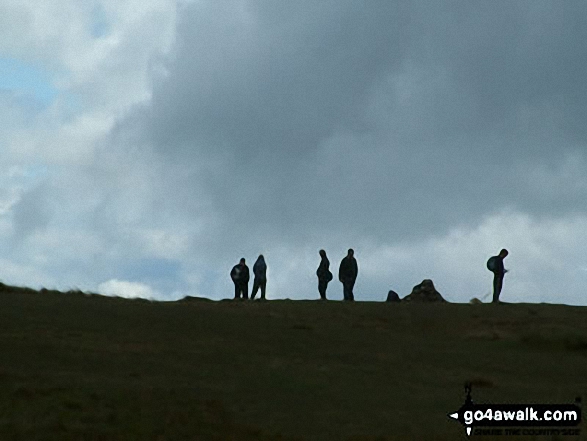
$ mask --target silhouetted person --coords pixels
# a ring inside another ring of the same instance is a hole
[[[265,300],[266,278],[266,274],[267,266],[264,259],[263,255],[259,255],[259,256],[253,267],[254,277],[253,291],[252,292],[251,299],[254,299],[259,288],[261,288],[261,299]]]
[[[328,283],[333,279],[333,276],[329,269],[330,263],[326,255],[325,250],[320,250],[319,254],[321,257],[321,261],[318,268],[316,273],[318,278],[318,289],[320,296],[321,300],[326,300],[326,292]]]
[[[342,259],[339,269],[339,279],[343,285],[343,292],[344,300],[349,301],[354,301],[354,296],[352,291],[357,277],[358,271],[358,267],[356,259],[354,257],[354,251],[350,248],[346,257]]]
[[[502,289],[504,276],[507,271],[504,267],[503,259],[508,255],[508,251],[503,248],[497,256],[492,256],[487,262],[487,268],[494,273],[493,286],[493,303],[499,303],[499,297]]]
[[[232,269],[230,275],[235,285],[235,299],[241,298],[241,293],[243,299],[248,299],[248,284],[250,277],[249,273],[249,269],[245,263],[245,258],[241,258],[239,264],[235,265]]]

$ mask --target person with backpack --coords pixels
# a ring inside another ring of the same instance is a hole
[[[498,255],[490,257],[487,263],[487,269],[494,273],[493,286],[493,303],[499,303],[499,297],[502,289],[503,283],[503,279],[506,272],[509,272],[504,267],[503,259],[509,254],[506,249],[502,249]]]
[[[342,259],[339,269],[339,280],[343,285],[343,296],[345,301],[354,301],[354,295],[352,291],[358,274],[358,267],[356,259],[354,257],[354,249],[349,249],[346,257]]]
[[[259,255],[259,256],[253,267],[254,276],[253,292],[252,290],[251,300],[255,300],[254,299],[259,288],[261,288],[261,299],[265,301],[266,278],[266,274],[267,266],[264,259],[264,255]]]
[[[316,273],[318,278],[318,289],[320,296],[321,300],[327,300],[326,295],[327,286],[329,282],[333,279],[333,275],[328,268],[330,263],[326,255],[326,251],[322,249],[318,252],[321,257],[321,261],[318,268]]]
[[[242,299],[248,299],[248,283],[250,278],[249,269],[245,262],[245,258],[241,258],[239,264],[235,265],[232,269],[230,275],[234,283],[235,287],[235,299],[240,299],[242,294]]]

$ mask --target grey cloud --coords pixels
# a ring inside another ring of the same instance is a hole
[[[551,117],[557,117],[556,112],[563,111],[560,122],[571,132],[577,131],[573,105],[584,109],[587,99],[582,79],[587,69],[581,55],[585,48],[586,30],[582,23],[587,14],[587,6],[581,2],[521,1],[523,2],[464,2],[447,25],[453,38],[437,40],[447,54],[446,65],[450,67],[464,94],[468,95],[475,103],[475,128],[494,129],[502,124],[525,135],[524,127],[510,124],[516,121],[516,112],[523,106],[532,108],[546,106],[551,107]]]
[[[175,62],[169,67],[171,74],[166,81],[155,86],[153,101],[153,135],[163,149],[192,149],[199,142],[211,147],[228,149],[239,159],[276,150],[290,159],[315,148],[317,143],[331,134],[334,129],[357,123],[357,112],[373,82],[401,60],[402,45],[400,30],[404,25],[405,9],[386,2],[376,2],[378,7],[364,6],[351,2],[300,2],[287,6],[266,2],[245,2],[247,11],[239,11],[239,2],[209,2],[187,8],[181,16]]]
[[[206,2],[185,7],[178,32],[178,46],[166,80],[156,83],[145,127],[159,154],[173,165],[193,163],[199,169],[184,185],[211,196],[213,211],[226,226],[222,237],[244,237],[251,225],[262,226],[263,233],[291,239],[336,228],[395,239],[435,233],[457,222],[468,223],[507,204],[540,211],[538,200],[532,207],[512,168],[535,154],[547,161],[557,160],[559,154],[574,147],[582,129],[574,121],[585,105],[579,73],[583,71],[584,29],[576,24],[586,8],[582,3],[522,2],[456,2],[437,4],[405,3],[400,7],[389,2],[303,2],[288,6],[254,2]],[[411,94],[402,99],[406,88]]]
[[[37,186],[30,190],[26,191],[12,209],[14,232],[14,239],[18,241],[22,240],[35,231],[46,228],[52,217],[51,202],[47,200],[51,192],[45,183]]]

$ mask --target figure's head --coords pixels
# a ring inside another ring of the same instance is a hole
[[[244,266],[245,262],[245,258],[241,258],[240,260],[240,264],[243,264]]]
[[[354,251],[353,249],[349,249],[348,252],[348,256],[352,257],[354,255]]]
[[[499,254],[500,257],[503,258],[504,258],[509,254],[507,250],[506,249],[502,249]]]
[[[326,257],[326,253],[325,250],[321,249],[320,251],[319,249],[319,255],[322,257]]]
[[[264,257],[261,253],[258,258],[258,260],[264,260]]]

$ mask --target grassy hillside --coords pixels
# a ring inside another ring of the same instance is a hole
[[[195,300],[163,303],[47,291],[39,292],[0,285],[0,439],[43,440],[362,440],[465,440],[463,428],[445,415],[463,404],[463,382],[473,381],[473,398],[478,402],[570,402],[578,395],[587,396],[587,308],[556,305],[526,305],[402,304],[301,301],[240,302]]]

